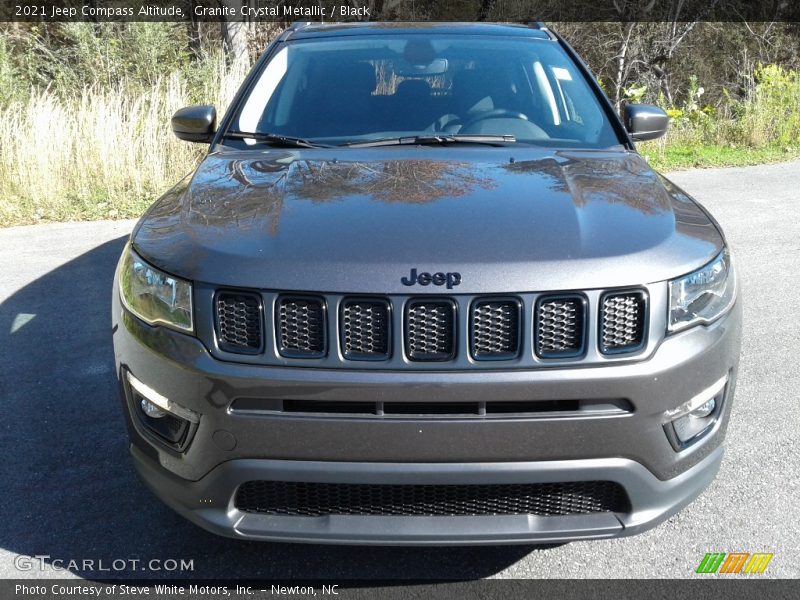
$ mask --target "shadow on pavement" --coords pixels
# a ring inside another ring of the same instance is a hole
[[[113,272],[126,236],[104,244],[50,272],[17,292],[0,305],[0,448],[0,471],[5,492],[1,509],[0,547],[15,555],[49,555],[47,562],[77,560],[76,573],[87,578],[133,577],[366,579],[467,579],[491,576],[518,561],[535,549],[529,546],[444,548],[341,547],[242,542],[213,536],[184,520],[154,498],[135,475],[127,453],[126,433],[117,396],[110,328],[110,303]],[[150,559],[193,560],[194,571],[174,572],[143,570]],[[117,559],[142,561],[137,570],[98,571],[98,560],[107,568]],[[19,576],[13,565],[2,565],[3,577]],[[83,570],[82,560],[95,560],[92,568]]]

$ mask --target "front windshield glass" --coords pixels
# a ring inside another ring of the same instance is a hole
[[[533,38],[423,34],[348,37],[297,41],[285,44],[264,68],[235,117],[231,129],[296,137],[327,144],[355,143],[394,137],[437,135],[511,135],[520,143],[550,146],[605,148],[621,144],[597,99],[580,72],[556,42]]]

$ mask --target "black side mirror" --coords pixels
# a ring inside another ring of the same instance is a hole
[[[216,127],[216,111],[214,106],[208,105],[199,105],[182,108],[176,111],[172,117],[171,122],[172,129],[174,133],[179,139],[193,142],[210,143],[213,138]]]
[[[669,117],[662,109],[656,106],[645,104],[630,104],[625,106],[623,118],[625,127],[630,134],[634,141],[643,141],[656,139],[664,135],[667,131],[669,123]]]

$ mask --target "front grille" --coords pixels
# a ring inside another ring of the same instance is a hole
[[[224,291],[218,293],[216,297],[216,324],[218,345],[222,351],[245,354],[254,354],[260,352],[263,344],[262,323],[263,323],[261,298],[257,294]]]
[[[646,317],[646,299],[644,291],[632,291],[634,292],[614,293],[604,295],[601,300],[600,350],[604,353],[632,352],[641,348],[644,342]]]
[[[406,353],[411,360],[420,361],[434,361],[449,360],[455,356],[455,326],[456,308],[453,302],[446,300],[413,300],[408,303],[406,311],[406,336],[405,343]]]
[[[480,360],[485,359],[509,359],[517,356],[519,352],[520,338],[520,303],[516,300],[491,300],[475,302],[472,307],[471,322],[471,351],[473,358]]]
[[[213,315],[213,335],[206,341],[216,357],[229,361],[238,353],[240,362],[270,365],[302,364],[323,368],[408,369],[410,360],[417,370],[437,370],[444,361],[456,369],[480,368],[484,369],[561,367],[567,363],[600,364],[621,354],[642,352],[648,341],[649,298],[646,287],[605,291],[523,292],[514,295],[442,296],[371,296],[260,291],[219,290],[209,299]]]
[[[324,356],[326,349],[326,324],[324,303],[321,299],[308,297],[280,297],[277,306],[277,329],[279,350],[282,356],[307,358]]]
[[[389,306],[387,302],[382,300],[347,300],[342,304],[341,323],[341,338],[343,355],[347,358],[353,360],[381,360],[388,358],[390,337]]]
[[[582,354],[584,346],[586,302],[582,296],[573,295],[556,297],[551,296],[539,299],[536,309],[536,338],[535,343],[537,355],[544,358],[552,358],[573,357]]]
[[[410,484],[352,484],[270,481],[248,481],[239,487],[235,496],[235,506],[242,511],[272,515],[314,517],[337,515],[380,516],[469,516],[516,515],[559,516],[608,512],[624,512],[628,510],[628,499],[623,489],[618,483],[607,481],[507,484],[418,485]]]

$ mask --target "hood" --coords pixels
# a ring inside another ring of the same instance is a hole
[[[668,279],[693,270],[713,258],[723,246],[721,233],[705,212],[684,193],[651,169],[639,155],[625,151],[552,151],[520,147],[398,147],[364,149],[224,150],[207,155],[192,177],[166,194],[141,218],[132,240],[141,255],[161,269],[191,280],[223,285],[279,290],[360,293],[441,293],[444,287],[401,284],[412,272],[460,273],[461,283],[453,293],[495,293],[598,288],[644,284]]]

